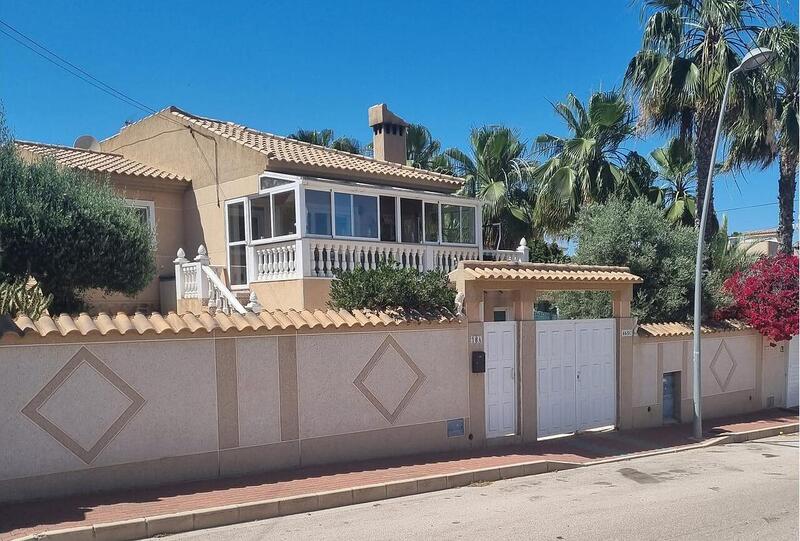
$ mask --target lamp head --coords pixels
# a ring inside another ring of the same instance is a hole
[[[749,71],[759,69],[774,59],[777,53],[767,48],[762,48],[761,47],[752,49],[745,54],[740,64],[735,71]]]

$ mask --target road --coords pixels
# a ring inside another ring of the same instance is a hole
[[[689,451],[467,487],[178,535],[169,538],[182,541],[327,539],[331,540],[424,539],[533,539],[558,540],[599,539],[661,540],[684,539],[743,539],[798,540],[798,435],[786,435],[757,441]]]

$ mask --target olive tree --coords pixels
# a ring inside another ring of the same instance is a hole
[[[51,159],[28,164],[19,156],[10,138],[4,136],[0,142],[0,246],[2,253],[0,264],[0,281],[12,282],[30,276],[36,281],[45,295],[53,295],[52,312],[74,311],[81,307],[83,292],[92,288],[132,295],[143,289],[155,276],[154,240],[151,230],[111,187],[107,181],[83,172],[57,166]]]

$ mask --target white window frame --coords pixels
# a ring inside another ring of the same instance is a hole
[[[473,208],[474,210],[473,234],[475,239],[475,243],[453,242],[445,242],[440,234],[441,244],[451,246],[460,246],[469,247],[474,246],[479,242],[481,242],[481,236],[478,231],[479,227],[479,223],[482,219],[480,208],[481,207],[459,203],[452,203],[449,202],[440,204],[440,233],[443,221],[441,209],[442,205],[456,206],[460,208]],[[461,222],[461,210],[459,210],[459,225]]]
[[[391,186],[377,186],[360,182],[350,182],[307,176],[299,176],[277,173],[265,173],[259,177],[259,188],[262,177],[267,176],[294,182],[298,186],[296,195],[297,201],[297,235],[285,237],[275,237],[256,242],[256,244],[275,242],[292,238],[314,238],[352,240],[403,244],[401,235],[400,204],[401,198],[421,200],[423,204],[423,230],[422,245],[441,245],[463,247],[482,247],[482,205],[479,200],[456,195]],[[345,193],[353,195],[366,195],[376,197],[378,201],[378,238],[346,236],[336,235],[334,192]],[[475,214],[474,233],[475,243],[445,242],[443,239],[441,207],[446,204],[472,208]],[[306,223],[305,193],[306,189],[331,193],[331,235],[310,234],[306,232]],[[394,197],[395,201],[395,232],[396,242],[380,240],[381,231],[380,216],[380,196]],[[437,204],[439,215],[438,225],[439,229],[438,242],[425,242],[424,202]],[[292,184],[258,191],[260,195],[293,189]]]
[[[304,195],[298,183],[294,183],[273,187],[265,190],[261,190],[256,194],[247,196],[242,199],[247,199],[246,208],[246,215],[247,219],[246,228],[246,234],[248,245],[258,245],[282,242],[288,240],[297,239],[301,237],[301,227],[305,227],[305,212]],[[295,233],[277,236],[275,236],[275,211],[274,196],[291,191],[294,192],[295,220]],[[252,240],[252,236],[250,218],[250,204],[249,200],[258,198],[268,196],[270,203],[270,232],[272,236],[265,239]],[[268,175],[263,175],[259,177],[259,188],[263,177],[275,177],[282,180],[286,180],[283,175],[270,174]],[[227,224],[227,213],[226,215],[226,226]]]
[[[224,218],[226,249],[225,251],[226,267],[231,290],[237,290],[249,288],[251,263],[250,258],[250,250],[246,249],[250,245],[249,240],[251,235],[250,230],[250,209],[249,200],[252,197],[241,197],[224,201]],[[245,257],[246,275],[245,284],[231,284],[231,267],[230,246],[241,246],[245,246]],[[231,242],[230,237],[229,210],[229,206],[235,204],[243,203],[244,215],[244,224],[245,240]]]
[[[492,322],[495,322],[495,312],[503,312],[505,315],[505,321],[513,321],[510,317],[511,313],[510,307],[506,306],[499,306],[493,308],[492,313]]]
[[[376,242],[380,242],[380,200],[378,195],[354,192],[353,191],[332,189],[331,194],[332,238],[347,240],[364,240]],[[353,196],[358,195],[358,196],[369,197],[376,201],[377,237],[365,237],[353,235],[341,235],[337,234],[335,221],[336,215],[335,194],[350,195],[350,210],[351,232],[355,230],[355,225],[353,209]],[[324,235],[312,235],[316,237],[327,237]]]
[[[129,206],[133,208],[143,208],[147,210],[147,220],[152,232],[155,234],[156,230],[155,209],[154,201],[149,200],[129,199],[124,199],[125,203]]]

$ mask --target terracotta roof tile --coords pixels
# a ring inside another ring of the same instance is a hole
[[[118,154],[26,141],[14,141],[17,148],[31,153],[38,156],[53,158],[59,165],[95,173],[128,175],[132,176],[173,181],[188,182],[188,178],[146,165]]]
[[[462,186],[464,179],[391,162],[384,161],[308,143],[260,131],[238,124],[197,116],[171,106],[166,112],[205,130],[233,141],[264,154],[272,161],[307,167],[311,169],[332,170],[361,173],[389,180],[400,181],[404,183],[432,187],[448,187],[452,192]]]
[[[693,324],[686,322],[664,322],[662,323],[653,323],[639,324],[637,333],[641,336],[662,337],[693,336]],[[736,320],[726,320],[718,322],[701,325],[701,334],[708,334],[720,332],[727,332],[751,329],[746,323]]]
[[[105,312],[93,317],[83,313],[77,316],[63,314],[56,316],[45,315],[34,321],[27,316],[21,315],[14,319],[5,316],[0,319],[0,338],[6,333],[13,333],[22,336],[47,336],[54,333],[61,336],[77,335],[84,336],[96,334],[105,335],[113,331],[123,335],[158,335],[193,334],[199,331],[208,333],[218,329],[224,332],[237,332],[265,330],[294,330],[319,327],[380,327],[409,325],[416,323],[457,323],[461,319],[450,313],[410,314],[406,317],[395,313],[360,310],[354,312],[329,310],[324,312],[320,310],[299,312],[292,310],[287,312],[281,311],[264,311],[257,315],[252,313],[228,315],[220,312],[212,314],[205,312],[198,316],[190,313],[178,315],[172,311],[165,316],[159,313],[145,314],[138,312],[132,316],[120,312],[112,318]]]
[[[462,273],[467,280],[533,280],[567,282],[602,282],[625,283],[641,283],[643,279],[631,273],[628,267],[575,265],[568,264],[525,263],[505,262],[470,261],[462,261],[453,273]]]

